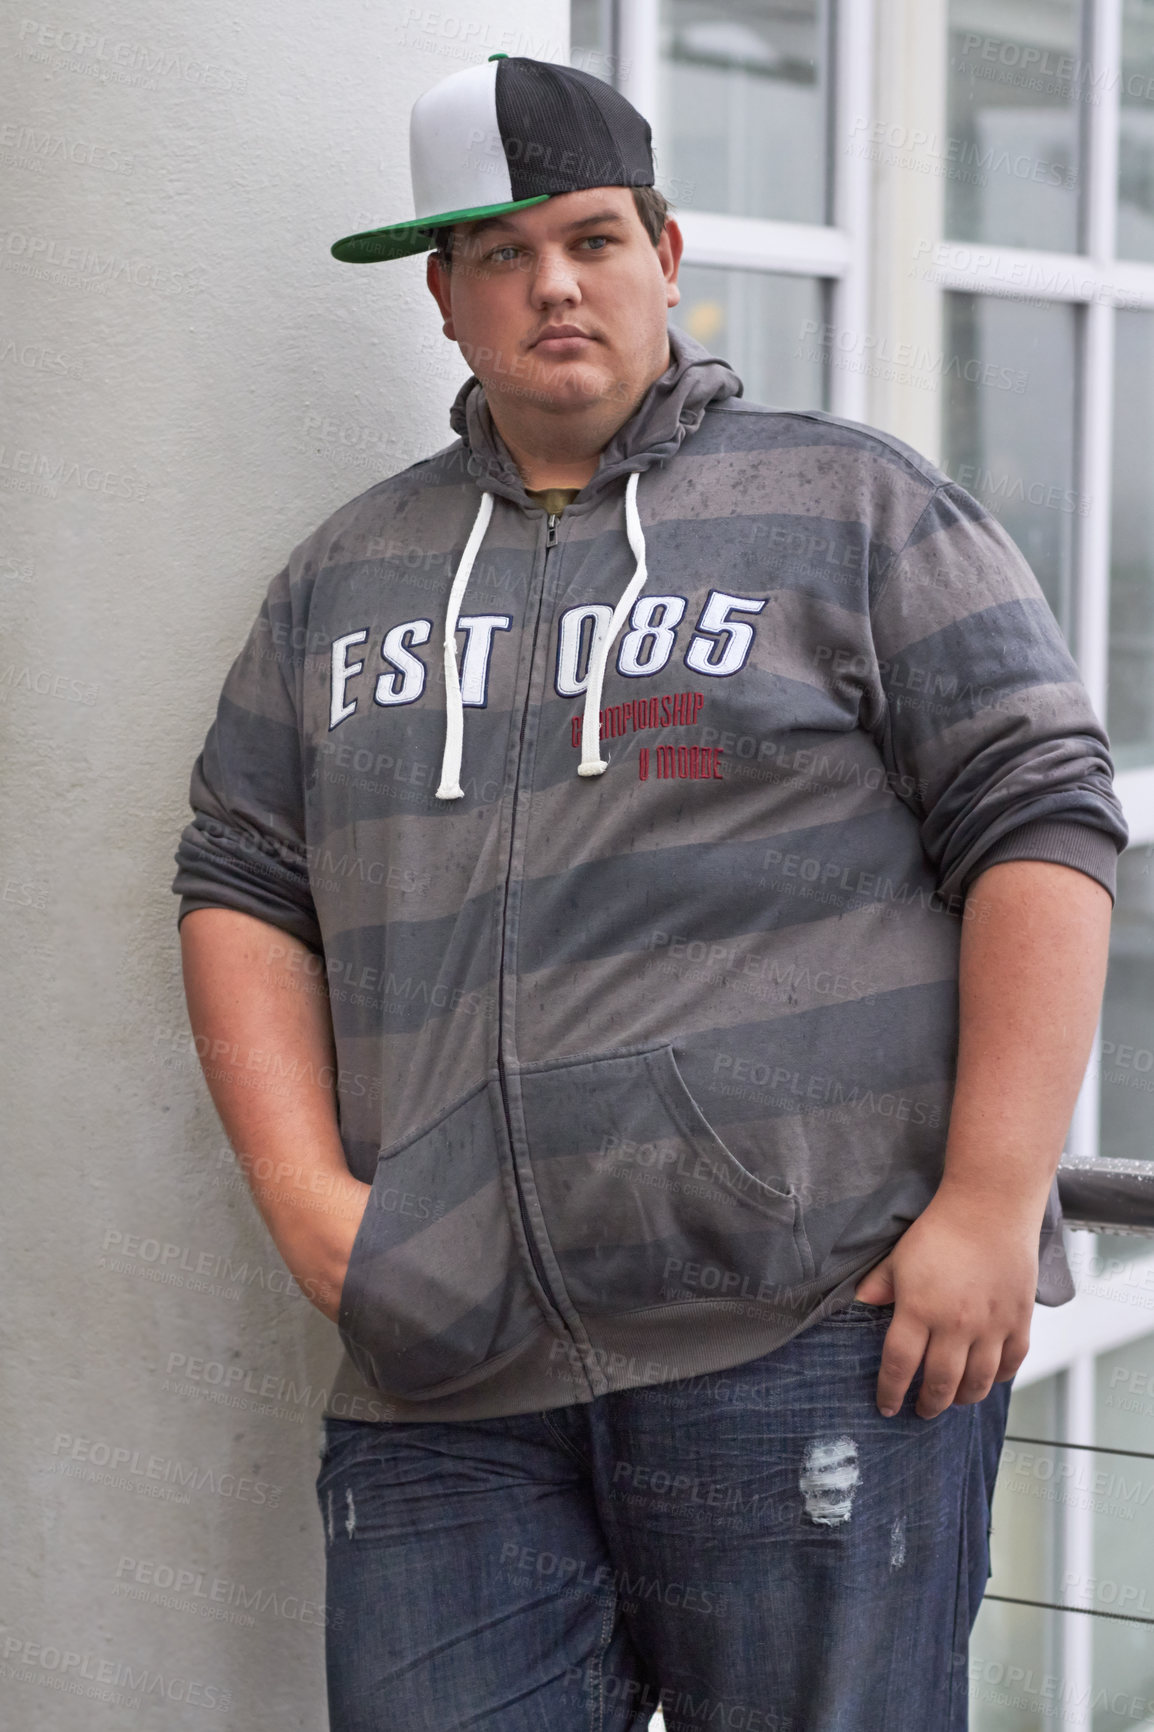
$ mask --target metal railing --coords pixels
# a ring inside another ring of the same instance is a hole
[[[1154,1236],[1154,1161],[1095,1158],[1085,1159],[1064,1156],[1057,1173],[1059,1194],[1065,1223],[1072,1228],[1119,1234]]]
[[[1058,1190],[1065,1224],[1070,1228],[1110,1234],[1154,1238],[1154,1161],[1063,1157],[1058,1169]],[[1028,1607],[1052,1613],[1074,1613],[1086,1618],[1154,1628],[1154,1618],[1135,1612],[1112,1611],[1104,1607],[987,1591],[983,1598],[1003,1604]],[[1088,1455],[1154,1461],[1154,1452],[1055,1438],[1046,1438],[1007,1432],[1005,1442],[1032,1445],[1059,1452],[1074,1451]],[[1154,1722],[1143,1722],[1143,1726],[1154,1728]]]

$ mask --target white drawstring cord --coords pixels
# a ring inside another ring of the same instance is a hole
[[[632,578],[619,599],[604,633],[595,633],[590,658],[582,726],[582,754],[577,773],[585,778],[602,774],[609,766],[600,756],[600,708],[608,656],[647,579],[645,540],[636,503],[640,472],[630,473],[625,490],[626,534],[636,562]],[[463,702],[456,645],[456,631],[466,587],[493,511],[493,495],[485,492],[452,583],[447,608],[443,646],[446,695],[446,727],[440,782],[435,796],[443,801],[463,798],[460,777],[463,749]]]
[[[481,503],[450,590],[444,631],[444,663],[446,694],[446,731],[441,770],[441,780],[435,796],[443,801],[463,798],[460,780],[463,746],[463,703],[455,637],[460,611],[469,577],[493,510],[493,494],[483,491]]]
[[[606,665],[610,651],[646,580],[646,547],[636,503],[639,471],[629,474],[625,495],[626,532],[636,563],[632,578],[618,601],[605,632],[595,636],[591,652],[582,725],[582,754],[578,769],[579,776],[589,777],[601,775],[609,766],[600,756],[600,709]]]

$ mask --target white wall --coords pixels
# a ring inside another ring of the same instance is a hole
[[[349,268],[327,254],[338,235],[408,213],[407,111],[423,88],[497,50],[564,59],[568,27],[565,0],[450,0],[450,9],[375,3],[150,6],[131,0],[100,8],[26,2],[4,23],[0,371],[6,410],[0,441],[0,775],[3,779],[0,939],[7,967],[5,1094],[0,1116],[6,1146],[3,1481],[8,1495],[0,1682],[8,1723],[26,1729],[323,1728],[322,1543],[313,1490],[320,1396],[339,1356],[335,1330],[293,1294],[230,1158],[187,1039],[171,879],[190,772],[222,683],[269,580],[298,540],[339,503],[451,439],[446,410],[465,372],[423,287],[423,259]],[[262,1609],[237,1610],[236,1584],[262,1592]],[[225,1375],[241,1383],[227,1405],[215,1399]],[[159,1585],[188,1575],[173,1606]]]

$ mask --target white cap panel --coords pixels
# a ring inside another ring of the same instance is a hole
[[[499,61],[491,61],[446,77],[423,94],[413,106],[410,124],[410,157],[415,216],[419,218],[447,212],[512,202],[511,179],[497,120],[496,81]]]

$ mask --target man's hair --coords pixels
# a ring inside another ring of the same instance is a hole
[[[659,244],[671,206],[668,200],[653,186],[631,187],[632,195],[637,215],[654,247]],[[446,271],[452,267],[453,225],[442,225],[432,229],[432,248]]]

